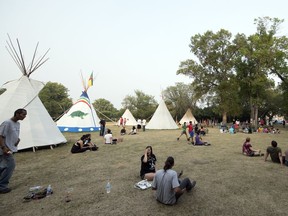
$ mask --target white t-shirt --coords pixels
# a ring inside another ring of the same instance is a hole
[[[111,144],[112,142],[112,134],[105,134],[104,136],[105,144]]]

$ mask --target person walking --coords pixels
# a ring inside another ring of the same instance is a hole
[[[185,121],[182,126],[181,134],[180,135],[177,139],[178,142],[180,138],[182,135],[185,135],[188,142],[190,140],[187,135],[187,126]]]
[[[20,123],[17,121],[25,119],[27,112],[25,109],[18,109],[14,112],[14,116],[12,118],[5,121],[0,125],[0,181],[0,193],[8,193],[12,190],[8,186],[10,178],[11,178],[16,165],[13,155],[14,153],[18,151],[17,147],[20,141],[19,137],[20,131]]]

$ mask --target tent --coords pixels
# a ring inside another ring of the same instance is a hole
[[[178,126],[173,119],[163,99],[162,99],[159,104],[156,110],[151,119],[148,123],[146,127],[146,129],[176,129],[180,128]]]
[[[0,123],[12,117],[16,109],[23,108],[27,110],[27,116],[24,120],[20,122],[20,142],[18,146],[18,150],[26,149],[32,147],[34,151],[36,147],[45,146],[49,146],[68,142],[59,130],[42,103],[38,96],[38,94],[45,84],[39,81],[31,79],[29,76],[46,61],[49,59],[42,61],[46,54],[33,64],[38,45],[37,44],[31,64],[26,68],[18,40],[17,39],[19,54],[15,49],[9,36],[10,43],[7,42],[8,46],[7,49],[15,62],[24,75],[20,78],[6,83],[1,87],[6,90],[0,97],[1,104],[0,109]]]
[[[95,109],[91,103],[87,93],[89,87],[93,85],[93,71],[92,73],[89,80],[88,81],[88,85],[86,85],[82,76],[82,81],[84,89],[84,90],[77,101],[73,105],[57,122],[57,125],[61,132],[88,132],[99,131],[100,129],[100,123],[99,125],[100,120],[96,113]]]
[[[126,109],[123,115],[122,116],[123,119],[126,118],[126,124],[124,125],[131,126],[136,126],[137,124],[137,123],[134,117],[130,111],[129,109]],[[118,125],[120,125],[120,118],[118,121]]]
[[[186,112],[182,118],[179,123],[182,125],[184,122],[189,123],[191,120],[193,125],[194,125],[198,123],[194,116],[193,115],[191,109],[189,108]]]

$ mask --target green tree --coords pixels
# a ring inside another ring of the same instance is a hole
[[[283,72],[283,69],[287,68],[285,59],[287,56],[283,48],[287,49],[288,40],[283,37],[276,37],[277,30],[283,21],[276,18],[273,19],[268,17],[255,19],[255,23],[257,26],[257,32],[254,34],[247,37],[245,35],[241,34],[236,35],[234,43],[239,47],[238,58],[236,66],[238,78],[241,88],[242,101],[246,100],[249,101],[250,107],[250,117],[253,124],[257,126],[259,113],[259,110],[267,100],[267,96],[271,95],[271,91],[274,86],[274,80],[270,79],[268,74],[277,74],[278,72]]]
[[[129,95],[124,98],[122,102],[122,107],[123,105],[124,109],[128,108],[135,118],[146,119],[152,116],[155,111],[156,107],[157,107],[157,103],[153,96],[149,95],[146,94],[139,90],[135,90],[135,96],[133,96]]]
[[[108,120],[110,119],[115,120],[119,117],[119,113],[118,111],[111,102],[105,99],[101,98],[96,100],[93,102],[93,105],[99,118]]]
[[[191,37],[191,43],[190,45],[191,51],[197,58],[197,60],[188,60],[181,62],[179,69],[177,70],[177,74],[183,74],[193,79],[192,84],[194,88],[195,95],[193,96],[197,99],[200,99],[208,95],[212,99],[212,103],[217,104],[217,109],[222,115],[222,121],[227,123],[227,114],[231,114],[239,112],[238,83],[235,77],[236,76],[234,66],[236,58],[236,52],[239,48],[234,45],[231,39],[232,35],[226,30],[222,29],[216,33],[208,31],[202,35],[201,34],[197,34]]]
[[[167,107],[171,113],[171,115],[176,117],[176,118],[180,120],[186,112],[189,107],[193,110],[196,108],[196,104],[197,100],[194,96],[194,90],[192,85],[190,84],[178,83],[177,82],[175,86],[170,86],[166,88],[163,93]]]
[[[57,118],[61,115],[68,109],[72,106],[72,99],[67,97],[69,97],[67,88],[61,84],[53,82],[48,82],[40,92],[39,97],[50,115],[53,119]]]

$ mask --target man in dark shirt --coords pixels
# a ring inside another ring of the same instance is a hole
[[[277,142],[273,140],[272,142],[271,140],[271,146],[270,146],[267,148],[264,160],[265,162],[267,161],[267,157],[270,155],[272,162],[279,163],[282,165],[283,165],[283,161],[282,152],[281,148],[277,147]]]

